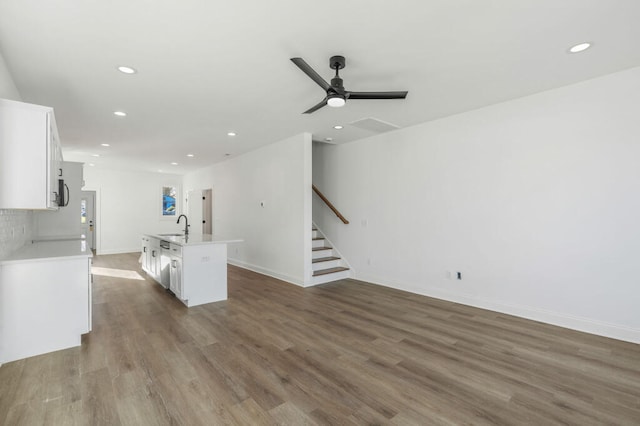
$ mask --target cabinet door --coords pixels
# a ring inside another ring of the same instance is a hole
[[[148,239],[144,236],[141,241],[142,241],[141,248],[141,266],[144,271],[148,273],[149,273],[149,248]]]
[[[151,246],[150,267],[150,272],[153,278],[157,280],[160,267],[159,268],[160,256],[159,250],[157,247]]]
[[[57,182],[55,163],[56,152],[60,152],[53,110],[47,107],[0,99],[0,188],[0,209],[24,209],[33,210],[56,209]]]
[[[171,260],[170,285],[170,288],[179,299],[183,300],[184,298],[182,274],[182,262],[181,258],[176,257],[172,257]]]
[[[92,265],[92,258],[89,258],[88,261],[88,289],[88,313],[87,332],[90,332],[92,329],[92,288],[93,284]]]

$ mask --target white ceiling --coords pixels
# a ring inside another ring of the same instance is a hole
[[[93,162],[98,167],[116,167],[182,173],[196,169],[305,131],[312,133],[316,141],[331,137],[335,143],[344,143],[374,134],[347,124],[369,116],[404,127],[640,65],[640,0],[327,0],[240,0],[225,2],[206,0],[0,0],[0,49],[24,101],[54,107],[66,160]],[[288,59],[300,55],[328,81],[332,75],[327,58],[337,54],[347,57],[347,66],[341,73],[348,91],[409,90],[408,99],[378,101],[352,100],[340,109],[326,107],[311,115],[300,114],[324,98],[323,91]],[[587,40],[595,45],[581,54],[567,54],[568,47]],[[131,77],[116,71],[117,65],[129,65],[140,71]],[[125,119],[112,115],[116,109],[129,113]],[[345,124],[344,130],[333,130],[334,124]],[[231,139],[226,132],[235,131],[239,135]]]

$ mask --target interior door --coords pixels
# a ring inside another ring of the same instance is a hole
[[[213,200],[212,189],[206,189],[202,191],[202,234],[213,234],[213,219],[212,221]]]
[[[81,191],[81,222],[82,232],[86,237],[87,245],[93,250],[95,250],[95,234],[96,230],[95,207],[95,201],[96,195],[95,191]]]

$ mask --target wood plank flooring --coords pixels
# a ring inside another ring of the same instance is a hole
[[[640,346],[350,280],[304,289],[239,268],[229,267],[229,300],[188,309],[150,280],[95,275],[93,331],[83,337],[83,346],[5,364],[0,369],[0,424],[5,425],[317,425],[345,425],[378,424],[415,425],[501,424],[640,425]],[[97,256],[93,264],[104,269],[140,271],[136,254]]]

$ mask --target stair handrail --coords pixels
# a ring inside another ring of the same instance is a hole
[[[322,193],[313,183],[312,187],[314,191],[325,203],[336,215],[344,224],[349,224],[349,222],[337,209]]]

